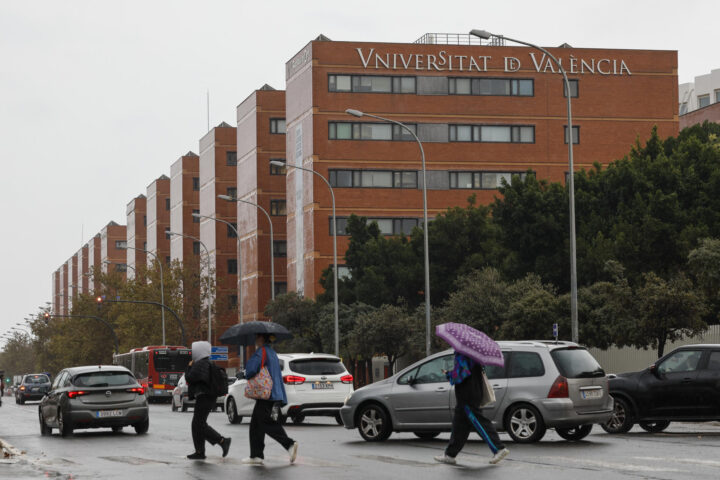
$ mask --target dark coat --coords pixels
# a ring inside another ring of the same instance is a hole
[[[475,364],[472,369],[472,374],[464,379],[462,383],[455,385],[455,394],[458,406],[466,405],[477,406],[480,404],[483,398],[483,391],[482,384],[483,380],[482,376],[483,368],[480,364]]]
[[[209,357],[206,357],[199,360],[186,368],[185,374],[185,378],[188,384],[188,395],[191,400],[203,395],[211,395],[210,383],[211,381],[211,367]]]

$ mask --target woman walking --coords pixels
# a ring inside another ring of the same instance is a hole
[[[211,346],[209,342],[201,341],[192,343],[192,359],[185,372],[185,378],[188,384],[188,394],[190,399],[195,399],[195,403],[191,427],[195,452],[186,457],[192,460],[205,460],[205,440],[214,445],[219,444],[222,449],[222,456],[226,457],[230,448],[231,438],[224,437],[208,425],[207,421],[210,411],[215,407],[217,398],[213,395],[211,387],[211,365],[210,360]]]
[[[444,454],[434,457],[436,461],[452,465],[456,464],[456,457],[464,446],[472,429],[475,428],[484,440],[494,455],[490,461],[491,464],[497,464],[509,454],[509,450],[505,447],[491,421],[483,416],[479,406],[483,400],[483,366],[456,351],[453,370],[447,373],[448,381],[455,386],[456,406],[453,417],[451,438]]]
[[[266,368],[272,380],[272,388],[270,398],[266,400],[257,399],[251,418],[249,433],[250,441],[250,457],[243,460],[243,463],[250,465],[263,465],[264,461],[265,435],[269,436],[282,445],[288,452],[291,465],[297,459],[298,443],[289,437],[278,420],[278,414],[273,415],[274,407],[278,409],[287,404],[287,398],[283,382],[280,364],[276,353],[270,344],[274,341],[274,335],[260,334],[256,336],[256,350],[246,365],[245,377],[250,380]]]

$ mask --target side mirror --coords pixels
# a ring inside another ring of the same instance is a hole
[[[416,377],[413,377],[408,380],[408,385],[413,386],[417,383],[417,381]]]
[[[657,366],[656,364],[652,364],[649,368],[649,370],[653,375],[658,376],[658,371]]]

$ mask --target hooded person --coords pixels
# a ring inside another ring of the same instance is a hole
[[[211,387],[211,370],[212,366],[210,358],[211,350],[211,344],[206,341],[197,341],[192,343],[192,359],[185,372],[185,378],[188,385],[188,395],[190,399],[195,399],[195,403],[191,428],[195,452],[186,457],[192,460],[200,460],[205,459],[205,440],[214,445],[220,445],[223,457],[227,456],[232,438],[224,437],[207,424],[209,414],[216,404],[217,399]]]

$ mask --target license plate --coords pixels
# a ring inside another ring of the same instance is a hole
[[[97,418],[118,417],[122,416],[124,411],[120,410],[104,410],[102,411],[97,411],[96,416]]]
[[[591,390],[581,391],[581,397],[584,399],[597,399],[602,397],[602,393],[603,393],[601,389],[594,389],[596,390]]]
[[[31,391],[36,392],[40,389],[38,388],[32,388]]]
[[[331,383],[325,383],[317,382],[312,384],[312,389],[323,390],[334,389],[334,385]]]

